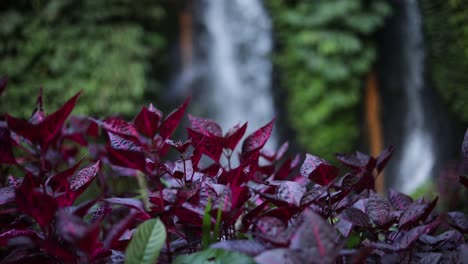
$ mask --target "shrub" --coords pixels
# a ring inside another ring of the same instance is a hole
[[[6,113],[0,124],[0,162],[1,166],[0,211],[0,257],[3,263],[124,263],[153,263],[156,257],[160,263],[252,263],[343,263],[381,262],[438,261],[455,263],[466,257],[465,237],[468,230],[467,216],[457,211],[439,215],[434,210],[437,200],[414,199],[390,189],[388,198],[374,192],[374,182],[392,154],[392,148],[387,148],[377,158],[360,153],[336,155],[341,164],[339,168],[316,156],[307,154],[301,165],[301,156],[288,157],[286,142],[276,151],[265,151],[263,147],[271,135],[274,119],[242,140],[248,124],[237,125],[224,134],[219,125],[211,120],[189,115],[188,139],[177,142],[171,137],[184,116],[188,101],[165,117],[155,106],[143,107],[131,123],[117,117],[99,119],[84,117],[68,117],[79,97],[79,92],[54,113],[47,115],[43,112],[42,94],[38,96],[32,117],[28,120],[18,119]],[[139,188],[119,192],[113,187],[118,178],[131,178]],[[92,198],[84,199],[82,194],[93,185],[97,190]],[[468,158],[468,137],[464,143],[464,156]],[[0,83],[0,94],[6,84],[3,79]],[[467,178],[459,177],[466,187]],[[83,149],[89,153],[82,158]]]

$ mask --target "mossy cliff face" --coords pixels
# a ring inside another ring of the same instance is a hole
[[[337,151],[346,151],[351,150],[359,134],[358,113],[357,106],[362,100],[365,75],[370,71],[376,55],[372,34],[382,25],[386,16],[390,14],[390,6],[384,1],[340,0],[294,1],[273,0],[264,2],[269,10],[272,18],[277,45],[274,60],[280,74],[280,86],[286,96],[286,111],[291,126],[296,132],[299,145],[311,152],[326,156]]]
[[[143,103],[143,98],[147,90],[157,90],[159,81],[157,76],[161,69],[154,69],[157,65],[153,61],[163,64],[165,60],[165,40],[160,31],[161,23],[165,16],[161,4],[154,1],[108,0],[104,1],[84,0],[66,0],[22,1],[7,0],[0,3],[0,74],[8,74],[11,86],[16,88],[7,91],[8,95],[0,99],[0,112],[6,111],[26,117],[31,114],[23,111],[33,105],[39,86],[44,86],[44,97],[48,99],[47,105],[53,110],[67,98],[82,88],[85,92],[75,113],[98,115],[114,113],[131,114],[136,105]]]
[[[429,61],[430,75],[434,84],[445,101],[464,123],[468,123],[468,17],[468,2],[460,0],[421,0],[421,4],[424,16],[425,32],[429,49]]]

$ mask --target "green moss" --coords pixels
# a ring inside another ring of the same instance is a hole
[[[351,150],[359,134],[357,110],[357,106],[362,100],[361,96],[364,85],[363,80],[375,59],[375,50],[371,35],[383,23],[384,19],[390,12],[390,6],[383,0],[374,1],[354,0],[336,0],[298,1],[272,0],[266,2],[272,17],[279,48],[275,54],[275,63],[281,73],[281,85],[287,95],[286,108],[291,127],[297,132],[297,141],[306,150],[325,157],[330,157],[334,152]]]

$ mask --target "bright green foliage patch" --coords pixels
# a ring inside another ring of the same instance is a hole
[[[275,61],[281,72],[281,85],[287,95],[287,115],[291,125],[297,133],[300,146],[309,151],[325,156],[340,150],[349,151],[359,134],[357,110],[357,105],[361,101],[365,75],[370,71],[376,55],[375,48],[370,36],[383,24],[384,19],[390,12],[390,7],[384,0],[372,1],[353,0],[345,1],[337,0],[299,1],[271,0],[265,2],[269,8],[272,16],[279,48],[276,54]],[[343,133],[347,135],[346,139],[342,138]]]

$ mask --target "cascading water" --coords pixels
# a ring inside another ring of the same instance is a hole
[[[403,86],[407,108],[405,119],[405,129],[400,163],[398,167],[398,177],[397,184],[405,193],[411,193],[429,179],[432,173],[435,163],[433,139],[427,128],[427,118],[423,103],[425,83],[424,73],[425,57],[424,37],[422,31],[422,17],[417,0],[404,0],[404,19],[405,19],[403,31],[403,56],[406,73],[403,82]]]
[[[205,112],[218,122],[226,130],[239,123],[248,121],[248,133],[261,127],[271,120],[275,115],[271,90],[271,79],[272,65],[269,57],[272,48],[271,31],[271,22],[260,0],[197,0],[195,4],[199,7],[195,16],[202,29],[195,37],[196,47],[194,67],[198,69],[197,77],[201,79],[201,94],[195,103],[202,104],[199,108],[206,107]],[[271,138],[266,146],[271,148],[275,146],[275,139]]]

